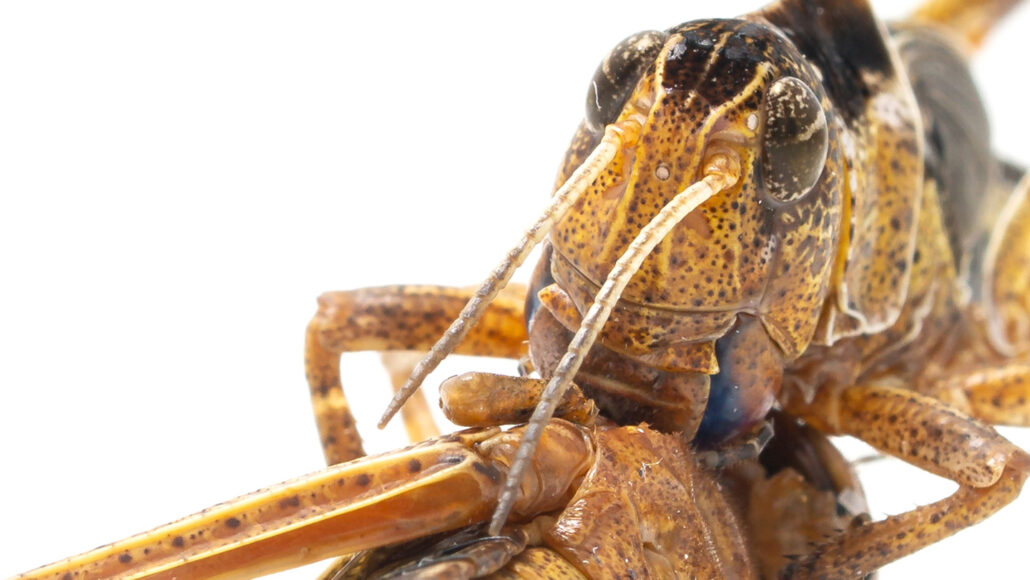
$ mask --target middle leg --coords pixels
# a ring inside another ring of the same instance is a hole
[[[308,326],[305,351],[305,367],[314,411],[325,456],[329,464],[344,462],[364,455],[354,419],[340,382],[340,357],[344,352],[404,350],[426,351],[446,329],[472,295],[475,290],[432,286],[392,286],[323,294],[319,299],[319,309]],[[512,285],[499,295],[459,348],[456,353],[518,359],[526,353],[526,336],[523,313],[526,289],[522,286]]]

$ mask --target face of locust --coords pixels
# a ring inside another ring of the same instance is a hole
[[[787,38],[760,21],[710,20],[688,23],[664,32],[645,32],[630,37],[614,48],[595,74],[588,94],[586,119],[574,139],[558,181],[563,182],[597,143],[606,125],[635,118],[643,128],[634,144],[624,147],[551,234],[550,279],[537,282],[539,300],[562,325],[572,330],[618,259],[646,223],[677,194],[700,180],[708,161],[716,155],[730,156],[739,166],[740,177],[734,186],[713,196],[682,220],[645,260],[623,292],[598,341],[605,348],[662,370],[713,377],[706,419],[710,437],[717,440],[741,425],[761,419],[772,404],[784,363],[798,357],[810,343],[824,304],[840,232],[842,155],[839,144],[842,125],[824,93],[818,75]],[[719,402],[717,383],[737,392],[741,383],[752,387]],[[752,360],[748,368],[729,364],[733,358]]]

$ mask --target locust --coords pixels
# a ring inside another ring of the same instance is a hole
[[[361,450],[347,432],[353,421],[340,388],[336,358],[350,349],[426,349],[426,335],[441,335],[398,392],[379,424],[383,426],[443,358],[454,351],[512,357],[527,338],[513,328],[509,309],[488,310],[531,249],[542,242],[545,250],[524,301],[530,363],[544,379],[484,376],[456,398],[479,397],[512,410],[495,420],[512,423],[534,407],[488,531],[496,534],[506,522],[538,438],[567,393],[590,395],[605,414],[621,422],[643,421],[693,439],[700,447],[729,445],[756,427],[774,406],[781,406],[828,433],[851,435],[961,486],[940,514],[969,509],[963,528],[1016,497],[1030,457],[983,423],[1025,424],[1030,407],[1025,267],[1030,249],[1022,224],[1030,204],[1022,170],[991,157],[984,110],[963,58],[1012,3],[927,4],[910,20],[885,29],[865,2],[778,2],[740,19],[694,21],[663,31],[642,31],[617,45],[597,70],[588,93],[585,119],[573,137],[551,203],[479,288],[463,297],[445,289],[396,287],[325,295],[309,330],[306,368],[328,462],[348,460]],[[870,570],[874,557],[870,545],[842,540],[835,565]],[[913,538],[898,534],[889,550],[883,534],[875,551],[899,553],[914,549]],[[983,510],[964,495],[971,489],[982,490]],[[467,302],[455,316],[450,301]]]

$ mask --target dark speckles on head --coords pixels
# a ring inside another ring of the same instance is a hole
[[[769,37],[774,34],[764,26],[740,20],[708,20],[701,26],[680,32],[683,48],[673,47],[667,58],[662,82],[667,91],[688,91],[704,101],[715,104],[728,102],[744,92],[744,88],[755,78],[759,65],[776,56],[769,54]]]

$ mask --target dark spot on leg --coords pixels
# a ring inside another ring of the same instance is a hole
[[[475,470],[487,476],[492,482],[496,483],[501,480],[501,475],[498,469],[494,466],[487,466],[478,461],[472,463]]]
[[[438,462],[441,464],[456,464],[460,463],[464,460],[464,456],[460,455],[450,455],[439,458]]]
[[[132,560],[132,556],[127,553],[124,553],[119,556],[119,562],[123,564],[129,564]]]
[[[183,537],[181,536],[176,536],[172,541],[172,545],[177,548],[182,548],[184,545],[185,541]]]
[[[241,523],[239,519],[235,517],[230,517],[225,521],[226,526],[231,528],[235,528],[239,527]]]
[[[409,472],[415,473],[421,470],[422,466],[421,462],[417,459],[411,459],[408,464]]]
[[[279,501],[279,505],[280,509],[284,509],[293,508],[299,507],[300,502],[298,497],[299,496],[295,495],[285,499]]]
[[[362,487],[366,487],[372,481],[369,475],[364,473],[357,476],[356,481],[357,485]]]

